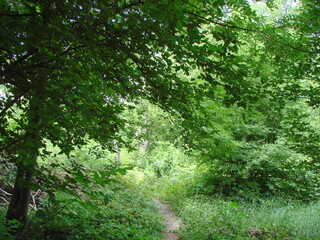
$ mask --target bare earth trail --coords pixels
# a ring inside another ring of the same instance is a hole
[[[178,231],[180,227],[179,221],[177,216],[172,212],[171,207],[169,204],[162,203],[157,200],[154,200],[159,210],[163,215],[165,219],[166,233],[165,231],[164,239],[162,240],[179,240]]]

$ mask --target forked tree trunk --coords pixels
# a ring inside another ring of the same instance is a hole
[[[40,126],[39,107],[39,101],[35,101],[35,99],[30,100],[29,116],[24,139],[19,147],[20,148],[16,164],[17,170],[13,191],[10,201],[6,216],[8,220],[16,219],[23,222],[27,219],[30,198],[31,194],[30,184],[32,183],[34,173],[41,144],[39,133]]]

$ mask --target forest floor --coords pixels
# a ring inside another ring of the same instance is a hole
[[[164,238],[163,240],[179,240],[178,231],[180,227],[179,221],[178,218],[173,212],[170,205],[168,204],[162,203],[157,200],[154,200],[159,210],[163,215],[165,220],[165,226],[166,228]]]

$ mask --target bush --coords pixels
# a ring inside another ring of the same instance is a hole
[[[221,194],[225,196],[234,196],[251,200],[257,198],[269,196],[285,196],[289,198],[299,199],[309,201],[317,198],[319,195],[320,184],[319,183],[319,175],[306,167],[307,158],[301,154],[296,153],[286,147],[279,144],[265,144],[261,146],[253,144],[247,144],[231,155],[228,159],[216,161],[204,177],[207,187],[211,188],[210,193]]]

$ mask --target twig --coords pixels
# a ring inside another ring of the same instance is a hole
[[[28,205],[34,210],[37,210],[36,206],[35,206],[31,204]]]
[[[0,197],[1,199],[7,203],[9,203],[9,201],[3,197]]]
[[[13,195],[9,193],[0,188],[1,191],[5,194],[9,196]]]
[[[33,206],[31,207],[35,210],[37,210],[36,201],[35,200],[35,196],[31,194],[32,199],[33,203],[33,205],[31,204],[28,205]]]
[[[35,197],[39,194],[41,190],[39,188],[37,191],[33,196]]]
[[[37,210],[37,206],[35,197],[39,194],[41,190],[39,188],[35,194],[31,194],[32,199],[33,203],[33,206],[32,204],[28,204],[35,210]]]

